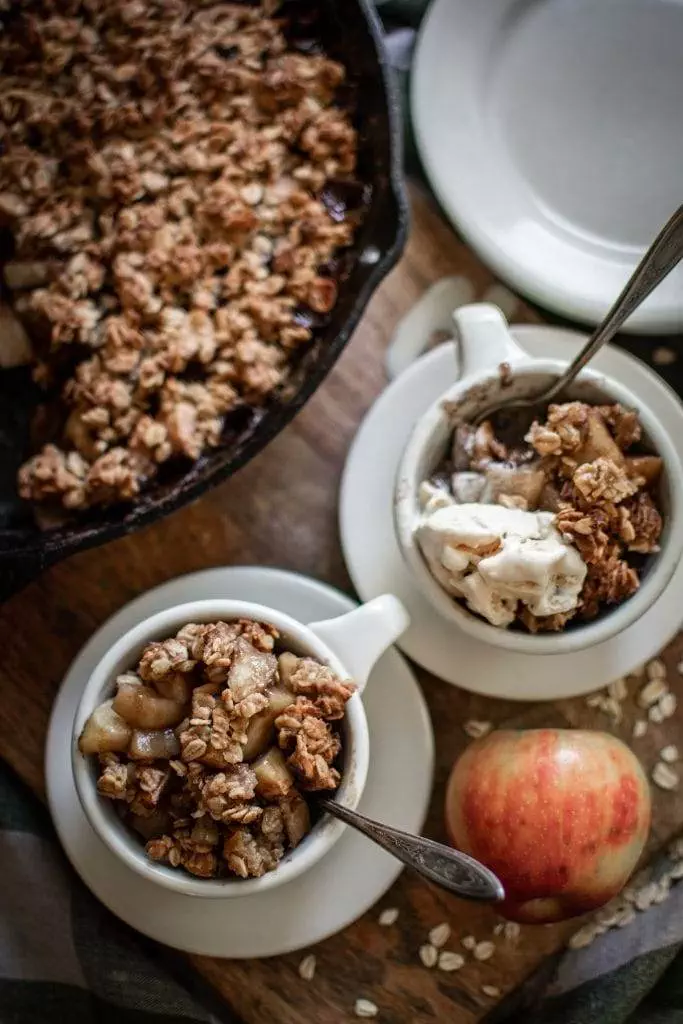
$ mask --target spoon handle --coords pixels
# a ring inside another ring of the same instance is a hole
[[[612,338],[631,314],[676,266],[683,257],[683,206],[681,206],[667,222],[644,255],[621,293],[599,326],[559,380],[544,396],[544,401],[552,399],[570,383],[598,350]]]
[[[372,820],[357,812],[326,798],[320,798],[317,803],[323,809],[361,832],[406,865],[430,881],[463,898],[481,901],[498,901],[504,899],[504,889],[498,878],[490,870],[468,855],[437,842],[410,834]]]

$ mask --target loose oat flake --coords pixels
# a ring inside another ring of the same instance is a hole
[[[438,957],[438,952],[435,946],[429,943],[426,943],[421,946],[419,950],[419,956],[423,965],[428,968],[432,968],[436,965]]]
[[[442,948],[447,942],[451,934],[451,928],[449,924],[444,922],[430,930],[429,935],[429,943],[438,949]]]
[[[463,728],[464,732],[472,739],[477,739],[485,737],[492,730],[493,726],[491,722],[476,720],[469,720],[464,723]]]
[[[302,959],[299,965],[298,972],[301,978],[306,981],[311,981],[315,975],[316,967],[316,957],[314,954],[310,954]]]
[[[679,752],[677,746],[673,744],[670,744],[661,749],[659,753],[660,759],[668,764],[672,764],[679,760]]]
[[[646,665],[646,673],[649,679],[659,679],[657,678],[665,679],[667,674],[665,663],[660,659],[654,659]]]
[[[399,916],[399,908],[387,908],[381,912],[378,919],[379,926],[389,927],[396,923]]]
[[[465,958],[459,953],[449,951],[445,951],[440,953],[438,961],[438,968],[445,972],[451,972],[459,970],[465,965]]]
[[[505,923],[503,930],[504,938],[510,941],[516,940],[521,935],[521,928],[518,922],[510,921]]]
[[[642,708],[649,708],[658,703],[663,696],[668,692],[668,685],[664,679],[658,676],[653,678],[641,688],[637,698],[638,705]]]
[[[472,935],[468,935],[462,938],[461,943],[464,948],[469,951],[473,951],[477,944],[475,937]]]
[[[488,985],[482,985],[481,990],[482,994],[488,997],[493,999],[501,997],[501,992],[499,988],[495,986],[486,984]]]
[[[679,778],[678,773],[669,765],[659,760],[652,771],[652,779],[658,787],[664,790],[675,790],[679,784]]]
[[[632,733],[632,738],[637,739],[642,738],[646,734],[647,730],[647,721],[644,719],[639,719],[634,722]]]
[[[474,958],[479,961],[487,961],[494,955],[495,949],[494,943],[489,941],[483,941],[476,944],[473,953]]]
[[[360,1018],[374,1018],[378,1015],[379,1009],[375,1003],[367,999],[360,998],[355,1001],[354,1011],[355,1015]]]

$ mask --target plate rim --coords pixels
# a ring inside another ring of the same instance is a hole
[[[509,256],[493,235],[476,217],[476,206],[467,199],[461,203],[455,198],[452,184],[447,188],[434,158],[422,115],[423,76],[429,63],[424,57],[428,37],[442,12],[456,0],[432,0],[419,29],[414,51],[409,90],[409,104],[414,136],[420,159],[430,186],[449,221],[496,275],[520,294],[542,307],[587,326],[594,326],[603,318],[611,301],[617,297],[617,291],[601,304],[562,285],[560,279],[540,279],[532,272],[525,271],[524,264]],[[683,331],[683,300],[678,307],[668,304],[661,308],[650,303],[635,312],[621,329],[626,334],[676,335]],[[623,284],[630,272],[625,267]],[[573,248],[566,240],[564,244],[568,250]]]

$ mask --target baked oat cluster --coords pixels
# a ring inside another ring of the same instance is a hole
[[[258,877],[275,868],[287,850],[296,847],[312,827],[306,793],[337,789],[340,779],[341,738],[339,728],[355,684],[338,678],[326,665],[284,649],[274,627],[251,620],[185,625],[173,638],[147,644],[135,669],[117,677],[115,695],[92,712],[78,741],[81,753],[99,757],[98,792],[115,802],[124,822],[142,836],[149,858],[204,878],[225,876]]]
[[[507,445],[488,419],[476,427],[465,423],[456,427],[452,454],[431,481],[422,485],[423,522],[419,536],[423,552],[436,579],[455,597],[465,596],[470,607],[496,625],[520,625],[531,632],[562,630],[572,620],[592,620],[608,606],[624,602],[638,589],[645,556],[658,552],[662,523],[657,491],[663,460],[640,447],[641,427],[637,413],[617,404],[597,406],[574,401],[549,406],[544,422],[534,422],[521,445]],[[456,577],[465,549],[479,576]],[[562,553],[562,543],[571,545],[581,558],[568,560]],[[552,564],[560,565],[554,576],[546,568]],[[491,506],[501,506],[510,512],[492,511]]]
[[[0,16],[0,226],[11,232],[14,252],[3,267],[4,283],[36,349],[35,376],[60,407],[59,423],[42,431],[44,446],[19,472],[21,496],[77,509],[133,499],[167,459],[194,459],[219,441],[226,415],[242,405],[259,406],[283,383],[297,351],[311,339],[314,319],[330,312],[336,303],[335,255],[350,244],[361,212],[349,213],[328,198],[336,187],[362,193],[353,183],[358,140],[348,114],[337,102],[346,69],[321,54],[290,48],[274,0],[255,5],[194,0],[19,0]]]

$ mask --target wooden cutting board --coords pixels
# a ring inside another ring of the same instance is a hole
[[[432,282],[447,274],[463,274],[480,299],[494,283],[491,275],[445,223],[430,199],[413,188],[413,224],[405,256],[375,296],[353,340],[330,377],[293,424],[242,472],[195,504],[138,533],[54,567],[0,610],[0,753],[39,796],[44,794],[43,747],[51,704],[69,662],[100,623],[137,594],[179,574],[223,564],[276,565],[310,575],[352,592],[342,559],[337,532],[337,487],[347,451],[364,415],[384,386],[383,354],[396,322]],[[262,961],[228,961],[195,957],[190,960],[246,1024],[332,1024],[352,1019],[355,999],[362,996],[377,1003],[383,1024],[431,1024],[435,1021],[470,1024],[481,1019],[498,999],[481,991],[491,985],[505,997],[565,942],[577,924],[524,929],[516,942],[495,936],[495,954],[485,964],[470,960],[457,974],[425,969],[417,954],[431,927],[448,921],[453,933],[446,948],[462,951],[461,938],[492,939],[496,918],[492,911],[456,900],[405,874],[377,907],[344,932],[316,947],[317,971],[312,982],[301,981],[297,969],[303,953]],[[637,680],[632,680],[619,725],[580,699],[540,705],[523,705],[471,696],[417,670],[432,714],[436,738],[436,773],[427,829],[430,836],[444,838],[441,812],[445,780],[454,759],[468,741],[461,725],[470,718],[520,726],[567,725],[608,729],[628,740],[636,714]],[[683,816],[683,792],[656,791],[652,851],[671,836]],[[648,770],[662,746],[677,742],[683,750],[683,725],[677,717],[654,727],[635,746]],[[675,669],[683,654],[681,635],[664,653],[672,688],[683,698],[683,680]],[[398,907],[401,913],[394,927],[380,927],[377,920],[380,907]],[[539,320],[538,315],[519,302],[512,316],[517,322]]]

